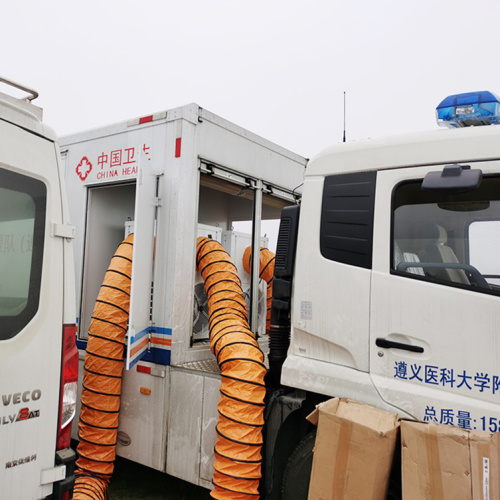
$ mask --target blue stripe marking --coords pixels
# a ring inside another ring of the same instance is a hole
[[[147,345],[142,352],[141,350],[139,353],[138,352],[135,358],[130,361],[129,365],[129,369],[133,367],[137,362],[144,358],[145,354],[147,354]]]
[[[153,347],[149,350],[146,348],[138,353],[137,353],[135,358],[130,361],[129,368],[131,368],[140,360],[148,361],[168,366],[171,362],[171,352],[170,348],[166,349],[161,349]],[[148,327],[137,334],[134,339],[139,337],[142,338],[147,334],[159,334],[172,336],[172,328],[158,327]],[[135,343],[137,340],[133,340]]]
[[[132,337],[131,338],[131,345],[134,344],[142,339],[144,336],[149,334],[150,330],[150,328],[147,328],[136,334]]]
[[[143,361],[148,361],[159,364],[170,366],[171,362],[171,351],[163,349],[152,348],[150,352],[146,351],[145,355],[142,358]]]
[[[167,335],[172,335],[172,329],[170,328],[158,327],[154,326],[156,327],[150,327],[149,330],[152,333],[157,333]]]
[[[87,345],[87,341],[85,340],[81,340],[77,339],[76,342],[77,349],[82,350],[86,350]]]
[[[155,363],[169,366],[171,363],[171,352],[170,348],[165,349],[161,349],[153,347],[148,351],[147,346],[142,352],[138,353],[135,359],[131,360],[130,364],[130,368],[134,366],[139,360],[149,361]],[[142,339],[146,334],[155,333],[172,336],[172,328],[156,327],[150,327],[141,331],[132,338],[133,342],[137,342],[138,339]],[[80,350],[86,350],[88,341],[84,340],[76,340],[77,348]]]

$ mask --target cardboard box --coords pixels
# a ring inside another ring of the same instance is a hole
[[[398,416],[352,400],[335,398],[320,404],[308,418],[310,422],[318,426],[309,492],[309,500],[342,500],[385,499],[399,426]]]
[[[499,434],[466,430],[456,427],[407,421],[401,421],[402,462],[403,500],[419,500],[423,498],[474,500],[500,500],[500,487]]]
[[[473,500],[500,500],[500,434],[474,431],[469,431],[469,445],[471,460],[472,494]]]

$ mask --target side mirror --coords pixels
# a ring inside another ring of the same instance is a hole
[[[469,165],[462,166],[457,164],[445,166],[441,172],[429,172],[425,177],[422,184],[422,190],[427,191],[443,191],[451,193],[461,193],[477,189],[480,185],[482,180],[482,171],[478,169],[471,169]]]

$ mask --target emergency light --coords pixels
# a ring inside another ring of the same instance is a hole
[[[488,91],[479,91],[448,96],[436,107],[436,114],[438,125],[452,128],[498,124],[500,123],[500,100],[496,95]]]

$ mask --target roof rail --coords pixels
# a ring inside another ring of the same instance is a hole
[[[28,93],[29,95],[19,100],[27,101],[25,102],[30,102],[37,98],[40,94],[38,92],[30,88],[0,76],[0,82],[11,86],[17,89]]]

